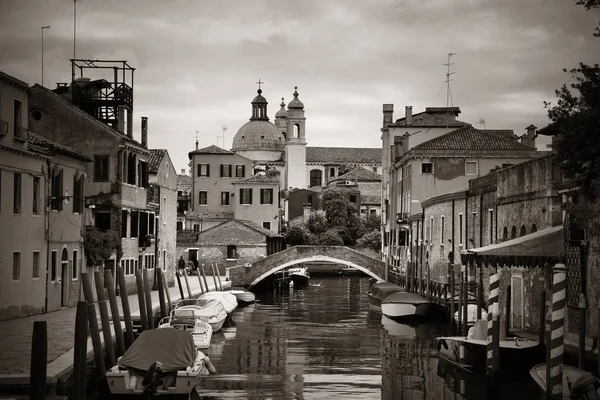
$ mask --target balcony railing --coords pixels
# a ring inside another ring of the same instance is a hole
[[[396,216],[396,222],[399,224],[407,223],[408,221],[409,214],[406,212],[402,213],[397,213]]]
[[[15,126],[14,139],[23,141],[27,141],[28,139],[28,135],[29,131],[25,128],[19,126]]]
[[[8,122],[6,121],[0,120],[0,136],[4,136],[8,134]]]

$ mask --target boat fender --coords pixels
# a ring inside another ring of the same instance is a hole
[[[205,364],[208,370],[212,375],[216,374],[216,369],[210,360],[208,356],[205,356],[204,361]]]

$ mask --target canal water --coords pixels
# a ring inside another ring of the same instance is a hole
[[[485,378],[462,373],[443,360],[438,359],[434,337],[447,334],[444,324],[401,325],[369,309],[367,295],[368,277],[313,277],[309,287],[284,293],[259,293],[255,304],[237,309],[224,329],[213,336],[211,347],[207,352],[217,370],[217,375],[204,377],[198,382],[197,389],[202,399],[433,399],[460,399],[479,400],[486,399]],[[536,391],[529,376],[518,378],[512,376],[503,377],[497,399],[536,399]]]

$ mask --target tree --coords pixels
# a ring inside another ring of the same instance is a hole
[[[328,229],[326,217],[321,213],[314,212],[310,214],[306,224],[308,229],[312,234],[316,235],[320,235],[324,233]]]
[[[375,230],[380,231],[381,225],[381,219],[379,215],[373,214],[369,214],[363,218],[363,228],[365,232],[370,232]]]
[[[378,252],[381,250],[381,234],[379,230],[372,230],[361,237],[357,242],[357,246],[362,247],[368,248]]]
[[[97,228],[92,226],[87,228],[85,232],[83,241],[85,253],[88,259],[94,266],[101,265],[112,256],[113,251],[117,251],[117,260],[121,258],[123,253],[122,251],[120,234],[114,230],[101,231]]]
[[[576,0],[576,4],[579,5],[583,5],[588,11],[593,8],[600,8],[600,0]],[[600,37],[600,22],[599,25],[595,30],[594,36],[599,37]]]
[[[344,175],[352,170],[351,166],[347,164],[341,164],[339,168],[338,169],[338,176]]]
[[[310,244],[310,239],[307,230],[303,226],[299,226],[295,225],[296,226],[290,226],[287,230],[285,239],[287,244],[292,246],[299,245],[303,245]]]
[[[323,234],[320,239],[321,244],[325,245],[336,246],[343,246],[344,242],[342,238],[335,229],[330,229]]]

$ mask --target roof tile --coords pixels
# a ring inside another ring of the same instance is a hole
[[[232,182],[232,184],[242,184],[251,183],[262,184],[260,183],[266,184],[270,184],[274,185],[279,184],[279,180],[278,179],[269,177],[265,175],[254,175],[247,178],[242,179]]]
[[[489,132],[476,129],[469,126],[451,132],[415,146],[412,150],[527,150],[531,151],[537,148],[525,145],[513,139]]]
[[[441,127],[450,126],[454,127],[461,126],[470,126],[470,124],[468,123],[456,120],[456,118],[461,111],[459,107],[427,107],[426,111],[412,115],[410,126],[421,127]],[[405,116],[397,120],[393,125],[400,126],[406,126]]]
[[[28,132],[28,143],[45,148],[49,147],[54,149],[54,151],[64,154],[68,156],[72,157],[89,162],[93,161],[91,158],[84,154],[71,148],[55,142],[31,132]],[[32,151],[36,152],[36,148],[31,148]]]
[[[158,173],[158,170],[163,159],[167,151],[166,149],[150,149],[150,155],[148,163],[149,165],[149,173],[156,174]]]
[[[358,167],[342,175],[334,180],[347,180],[368,181],[381,181],[382,177],[381,175],[377,173],[367,169],[363,167]]]
[[[354,164],[382,164],[382,148],[358,148],[336,147],[306,147],[306,163],[318,163],[323,164],[327,163]]]
[[[219,147],[215,145],[212,145],[207,147],[189,152],[189,155],[198,154],[234,154],[233,152]]]

